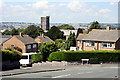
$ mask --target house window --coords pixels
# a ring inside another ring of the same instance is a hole
[[[36,48],[38,46],[35,44],[33,44],[33,48]]]
[[[95,43],[92,41],[86,41],[86,46],[95,46]]]
[[[14,47],[14,45],[11,45],[11,47]]]
[[[105,48],[112,48],[112,43],[102,43],[102,47]]]
[[[31,49],[31,45],[27,45],[27,49]]]

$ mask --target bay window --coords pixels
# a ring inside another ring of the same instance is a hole
[[[102,44],[102,48],[112,48],[112,43],[103,42]]]
[[[92,47],[95,46],[95,42],[93,41],[86,41],[86,46]]]

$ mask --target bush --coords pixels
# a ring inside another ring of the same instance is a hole
[[[2,54],[2,61],[9,61],[7,60],[14,61],[19,61],[21,57],[22,56],[18,53],[20,52],[18,52],[14,50],[15,51],[5,50],[1,50]]]
[[[43,54],[42,53],[38,53],[36,54],[32,54],[32,63],[34,63],[42,61],[43,57]]]
[[[90,59],[89,63],[92,64],[98,64],[99,63],[99,59],[97,58],[90,58]]]
[[[99,61],[120,61],[118,57],[119,57],[120,53],[120,51],[61,51],[57,52],[54,52],[49,55],[48,60],[51,61],[81,61],[81,59],[86,59],[84,58],[88,59],[93,58],[98,58]]]
[[[54,42],[43,42],[45,43],[40,43],[39,46],[39,50],[42,54],[43,52],[43,61],[46,61],[49,56],[50,53],[55,52],[58,50],[58,49]]]

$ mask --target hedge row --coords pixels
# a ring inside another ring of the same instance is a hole
[[[21,56],[18,51],[14,50],[15,51],[5,50],[0,50],[2,57],[2,61],[9,61],[7,60],[14,61],[19,61],[21,57]]]
[[[49,55],[48,60],[51,61],[81,61],[81,59],[86,59],[87,58],[88,59],[93,58],[97,58],[101,61],[120,61],[119,54],[120,56],[120,51],[57,51],[59,52],[54,52]]]
[[[32,54],[32,63],[34,63],[42,61],[43,57],[43,54],[42,53],[38,53],[36,54]]]

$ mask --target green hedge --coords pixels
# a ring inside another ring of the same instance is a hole
[[[0,50],[0,51],[2,54],[2,61],[9,61],[7,60],[14,61],[19,61],[21,57],[21,55],[19,54],[20,53],[15,50],[14,51],[6,50]]]
[[[81,59],[83,59],[87,58],[88,59],[93,58],[97,58],[101,61],[120,61],[120,60],[117,60],[120,58],[118,58],[120,54],[120,51],[57,51],[59,52],[54,52],[49,55],[48,60],[51,61],[81,61]]]
[[[42,53],[38,53],[36,54],[32,54],[32,63],[34,63],[42,61],[43,57],[43,54]]]

